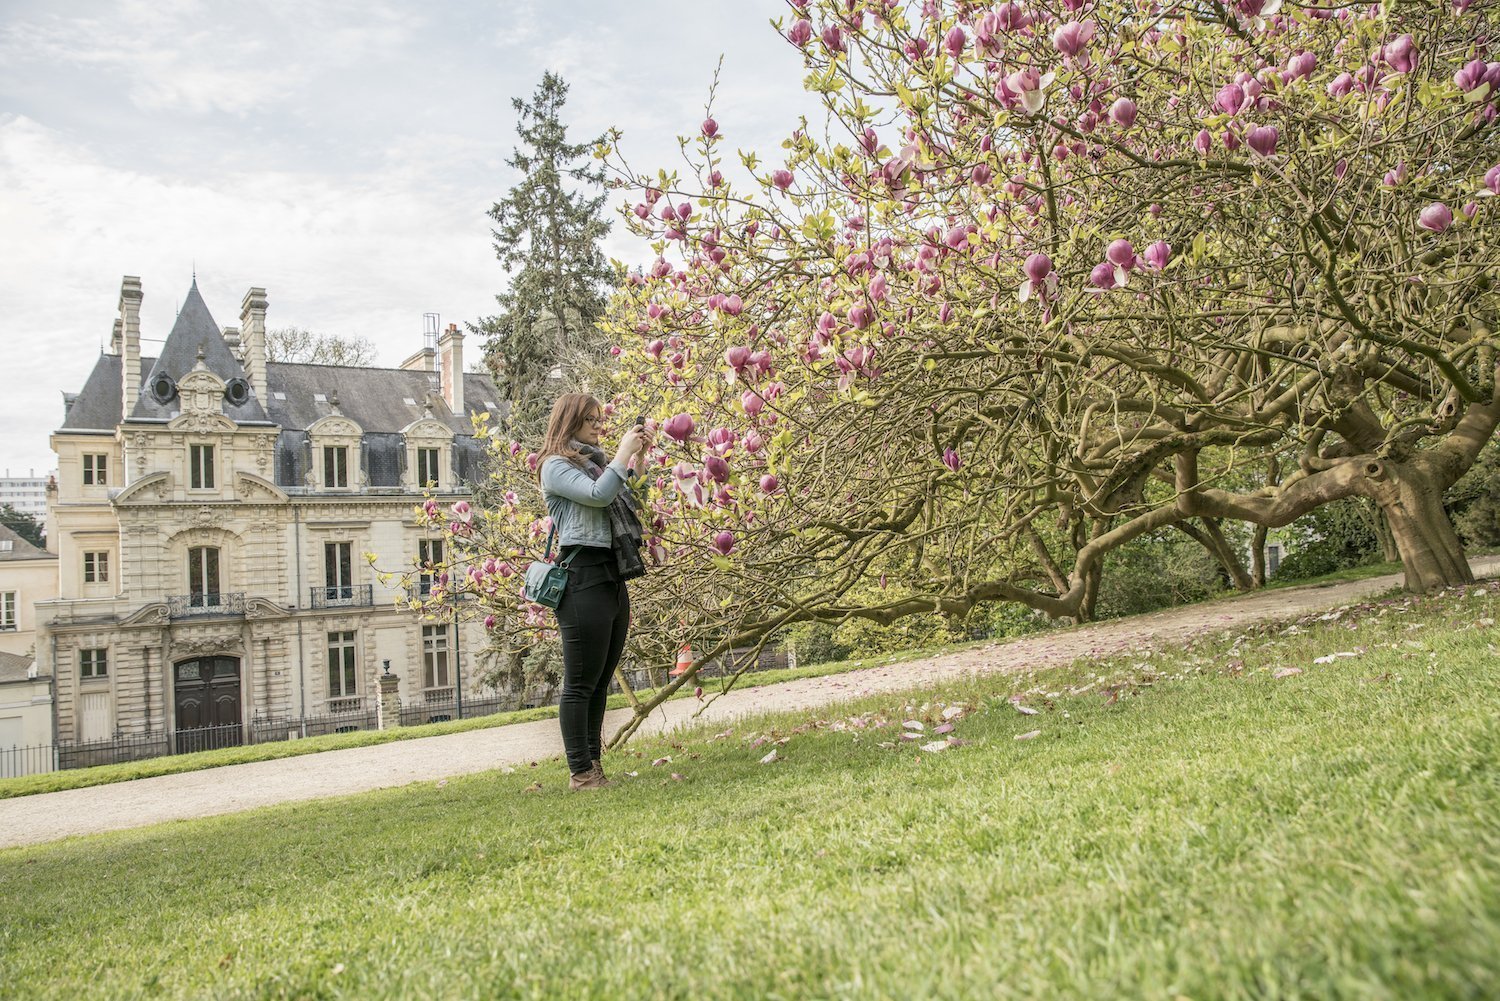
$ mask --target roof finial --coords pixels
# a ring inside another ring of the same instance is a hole
[[[335,391],[331,393],[329,401],[332,411],[336,414],[342,415],[339,407],[339,400],[338,393]]]

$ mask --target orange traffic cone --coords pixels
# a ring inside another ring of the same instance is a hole
[[[677,677],[685,673],[691,668],[694,658],[690,644],[684,643],[679,649],[675,668],[668,673],[670,677]]]

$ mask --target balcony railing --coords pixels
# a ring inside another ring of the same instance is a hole
[[[373,604],[372,585],[348,585],[315,587],[311,589],[310,607],[314,609],[358,607],[368,607]]]
[[[346,713],[365,712],[364,698],[360,696],[350,696],[348,697],[336,697],[328,699],[326,705],[327,713],[331,715]]]
[[[170,618],[174,619],[197,616],[243,616],[245,612],[245,592],[235,592],[233,593],[200,593],[185,595],[168,595],[167,600]]]

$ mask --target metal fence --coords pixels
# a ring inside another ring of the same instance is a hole
[[[171,753],[172,742],[167,734],[145,734],[119,737],[111,740],[86,742],[70,741],[27,746],[0,747],[0,779],[158,757]]]
[[[249,743],[258,744],[309,737],[377,729],[378,717],[376,710],[362,708],[357,711],[311,715],[300,717],[254,718],[249,725]]]

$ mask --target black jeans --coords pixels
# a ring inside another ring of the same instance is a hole
[[[569,578],[556,614],[561,637],[564,672],[559,711],[562,736],[569,769],[573,774],[590,770],[592,761],[601,758],[602,732],[609,684],[623,651],[629,624],[629,599],[627,585],[619,579],[612,550],[598,547],[569,546],[563,550],[562,557],[578,550],[569,567]]]

